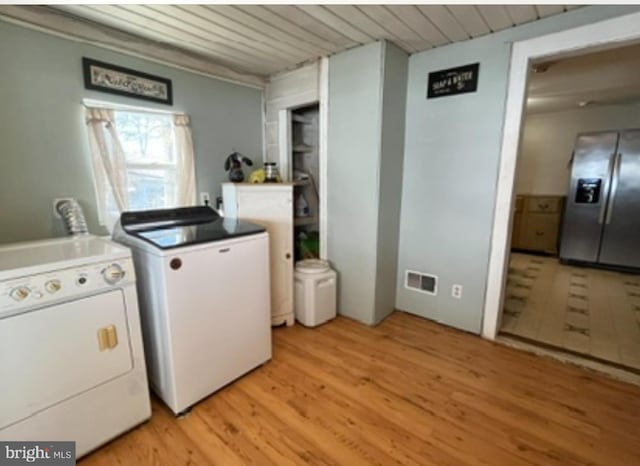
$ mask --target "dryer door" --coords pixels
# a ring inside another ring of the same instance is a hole
[[[133,366],[123,293],[120,289],[105,293],[0,319],[0,406],[0,430],[53,405],[82,393],[132,370]]]

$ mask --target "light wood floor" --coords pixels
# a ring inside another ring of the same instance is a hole
[[[81,466],[106,465],[296,465],[300,464],[339,465],[520,465],[640,465],[640,388],[600,376],[582,369],[480,339],[398,311],[374,329],[341,317],[315,330],[297,326],[274,330],[274,360],[195,406],[189,417],[176,420],[160,402],[153,402],[153,419],[80,461]]]

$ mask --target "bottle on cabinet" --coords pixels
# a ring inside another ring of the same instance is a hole
[[[303,193],[299,193],[295,200],[295,217],[308,217],[310,214],[309,205]]]

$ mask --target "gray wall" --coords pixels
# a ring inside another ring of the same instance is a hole
[[[375,293],[378,204],[378,181],[382,95],[381,96],[382,77],[381,72],[382,44],[377,42],[332,56],[329,63],[327,194],[327,221],[329,226],[327,237],[328,258],[338,273],[338,311],[342,314],[369,324],[374,322],[373,312]]]
[[[213,198],[221,193],[220,183],[227,179],[222,164],[233,147],[260,163],[262,147],[261,112],[261,91],[197,75],[89,45],[60,38],[0,21],[0,103],[0,243],[46,238],[65,234],[61,222],[52,215],[52,200],[57,197],[77,197],[83,207],[92,233],[105,234],[105,230],[98,225],[87,138],[83,115],[82,98],[88,98],[184,112],[191,116],[195,150],[197,191],[209,191]],[[171,107],[93,91],[86,91],[83,85],[81,60],[85,56],[172,79],[175,104]]]
[[[328,256],[339,275],[338,305],[340,313],[369,324],[376,324],[394,310],[400,211],[408,55],[395,46],[384,41],[346,51],[331,57],[329,67],[328,156]]]
[[[476,333],[480,332],[486,283],[492,224],[511,46],[512,42],[581,25],[638,10],[638,7],[608,7],[593,6],[576,10],[481,38],[451,45],[412,55],[409,62],[405,151],[396,304],[398,308]],[[426,100],[427,76],[429,72],[476,62],[480,63],[478,92]],[[432,296],[408,290],[402,287],[405,269],[427,272],[439,276],[438,296]],[[462,299],[451,298],[451,285],[463,284]]]
[[[379,201],[375,321],[379,322],[394,310],[395,306],[398,248],[404,148],[408,55],[402,50],[390,43],[386,43],[384,49],[384,62],[381,145],[379,176]]]

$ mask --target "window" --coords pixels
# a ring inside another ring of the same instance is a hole
[[[195,193],[192,143],[188,116],[182,115],[115,108],[87,107],[87,120],[100,222],[110,230],[122,211],[154,209],[191,205],[195,204]]]
[[[125,157],[127,186],[128,210],[139,210],[172,207],[177,206],[177,171],[174,147],[171,115],[146,113],[137,113],[115,110],[115,125]],[[117,211],[117,206],[112,196],[110,196],[111,207]]]

